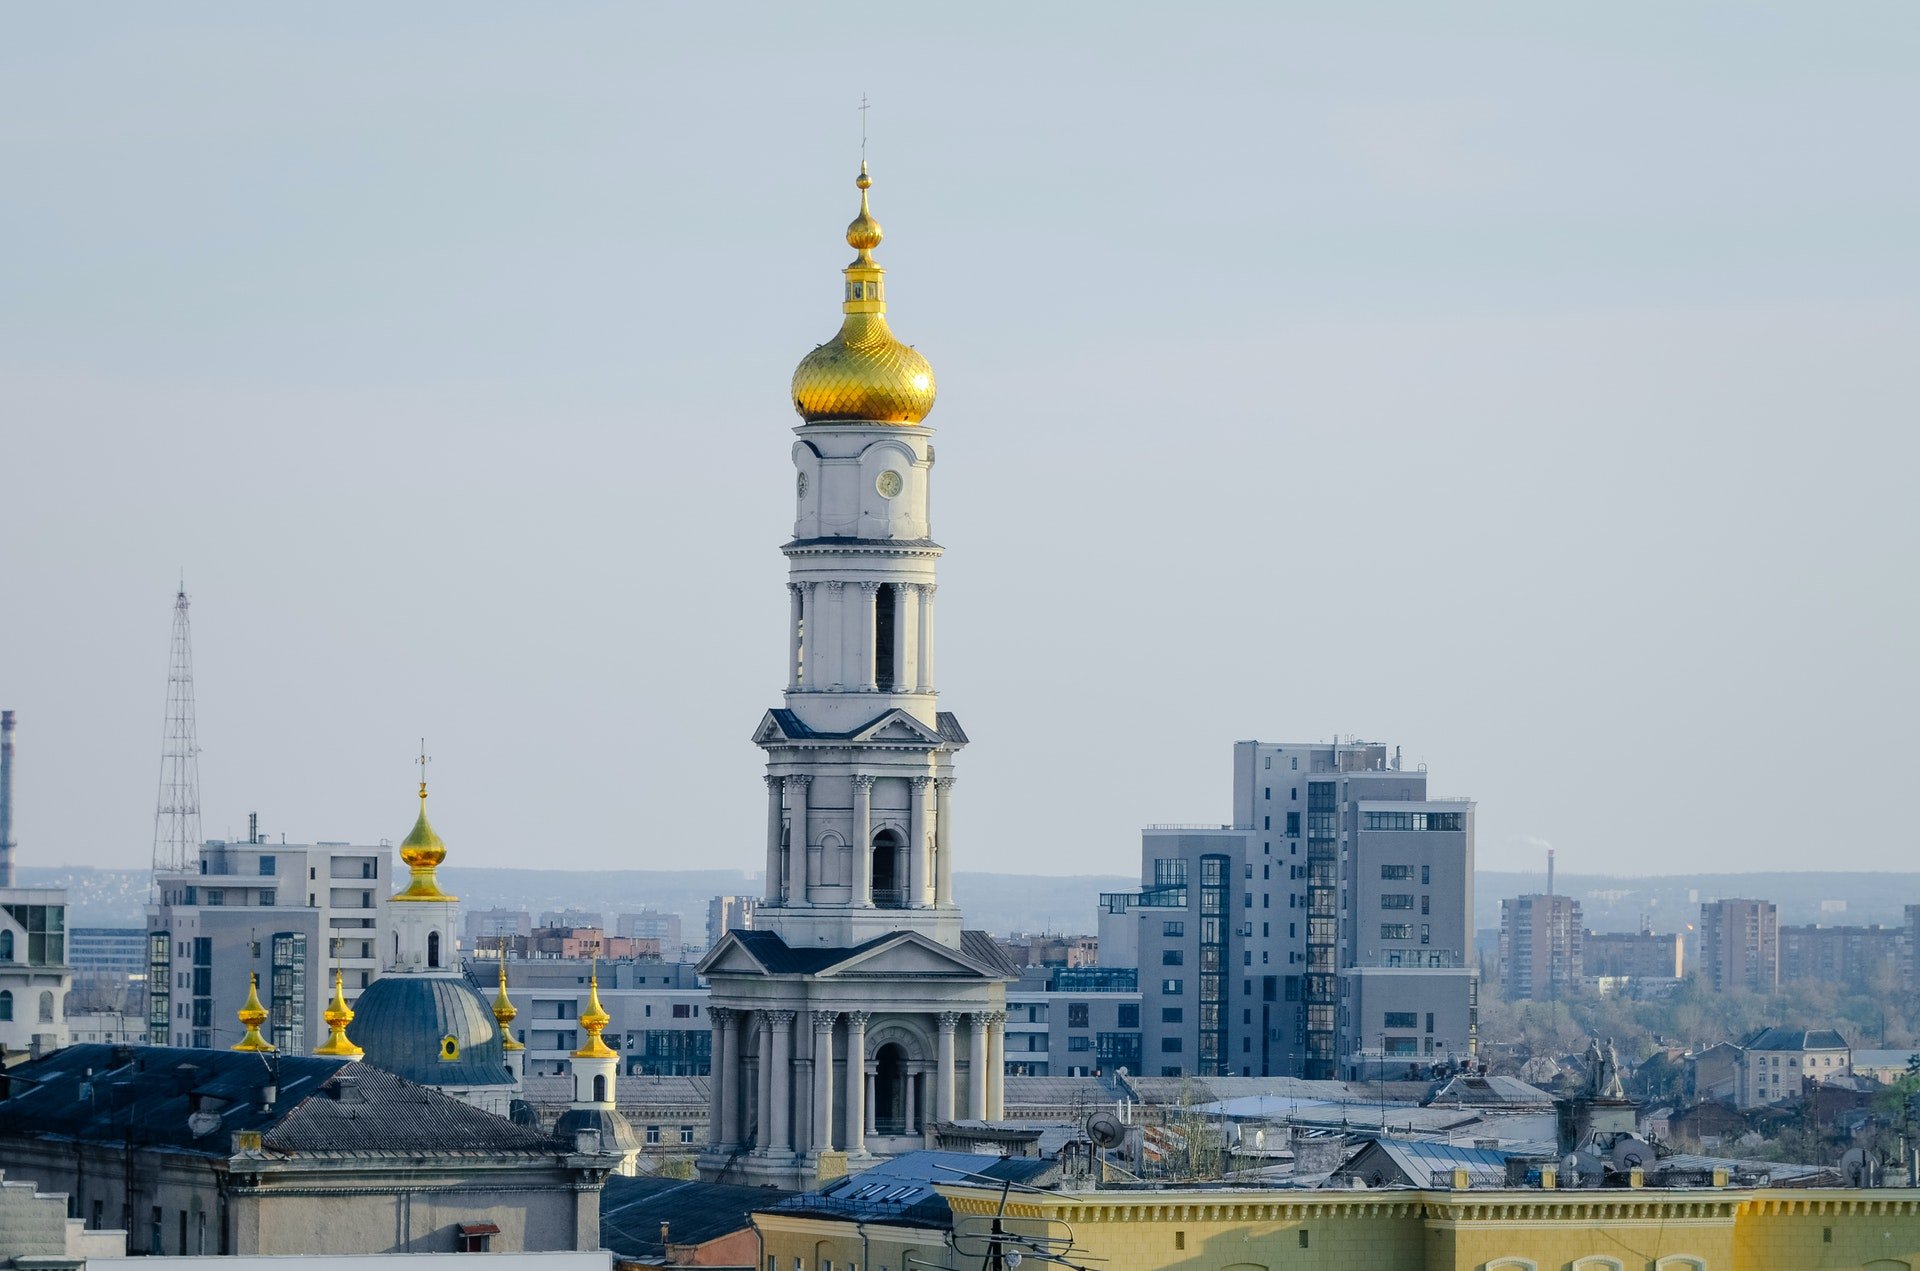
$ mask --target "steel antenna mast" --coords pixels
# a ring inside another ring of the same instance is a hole
[[[154,828],[152,867],[157,878],[158,872],[184,870],[194,858],[201,841],[201,827],[197,737],[189,609],[190,602],[182,581],[175,597],[161,762]]]

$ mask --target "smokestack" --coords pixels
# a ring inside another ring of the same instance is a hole
[[[1555,850],[1550,846],[1547,850],[1547,895],[1554,895],[1554,880]]]
[[[13,853],[15,844],[12,832],[12,809],[15,712],[11,710],[0,711],[0,887],[12,887],[14,883]]]

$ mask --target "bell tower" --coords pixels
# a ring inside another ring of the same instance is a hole
[[[713,990],[712,1140],[699,1165],[705,1178],[793,1187],[929,1143],[935,1121],[1000,1116],[1005,984],[1017,975],[985,933],[966,931],[954,894],[954,759],[968,739],[953,714],[939,709],[935,667],[936,567],[942,553],[930,526],[935,380],[927,359],[894,336],[888,324],[885,273],[872,256],[883,235],[869,205],[870,175],[862,162],[859,212],[845,233],[856,257],[844,268],[841,329],[803,358],[792,378],[795,524],[788,544],[787,678],[782,705],[764,715],[753,739],[766,753],[765,895],[750,931],[730,931],[700,965]]]

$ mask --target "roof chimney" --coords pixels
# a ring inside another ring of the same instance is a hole
[[[12,809],[15,714],[13,710],[0,711],[0,887],[12,887],[14,883],[13,855],[15,844],[12,831]]]

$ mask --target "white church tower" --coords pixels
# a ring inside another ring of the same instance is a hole
[[[934,654],[936,565],[941,553],[929,521],[934,431],[923,424],[936,396],[931,366],[887,327],[884,273],[871,256],[883,237],[868,208],[869,176],[862,164],[860,212],[845,235],[857,256],[845,269],[842,329],[804,358],[792,378],[796,516],[788,556],[788,678],[784,707],[768,712],[753,738],[767,753],[766,893],[750,931],[730,931],[700,965],[712,985],[713,1129],[700,1169],[705,1178],[796,1187],[927,1143],[935,1121],[1002,1116],[1004,991],[1014,972],[985,933],[965,931],[953,893],[955,755],[968,741],[953,714],[938,709]]]

